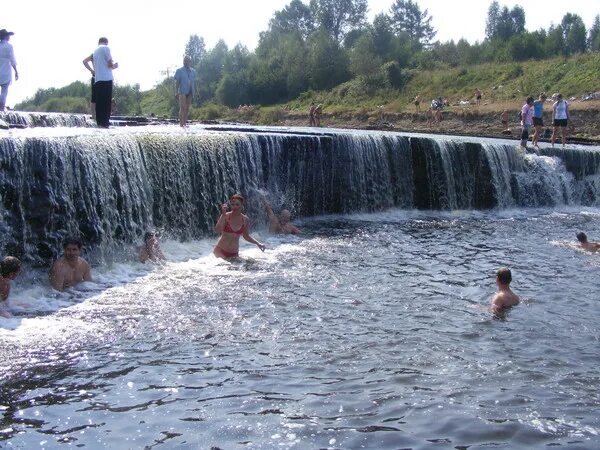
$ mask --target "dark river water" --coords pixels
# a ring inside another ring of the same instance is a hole
[[[153,270],[131,262],[95,268],[95,282],[63,295],[52,293],[42,281],[30,286],[18,278],[12,309],[22,316],[0,322],[1,410],[0,448],[204,448],[287,448],[454,449],[559,447],[589,449],[600,448],[600,341],[598,281],[600,256],[579,251],[571,244],[578,230],[600,239],[600,210],[579,208],[557,211],[535,210],[435,213],[395,211],[378,214],[324,217],[302,222],[303,237],[269,237],[258,231],[269,247],[265,254],[245,245],[240,262],[220,262],[209,255],[211,242],[162,243],[171,263]],[[513,270],[513,288],[525,301],[499,319],[486,311],[495,289],[494,272],[504,264]]]

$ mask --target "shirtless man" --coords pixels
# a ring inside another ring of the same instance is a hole
[[[21,264],[20,260],[14,257],[8,256],[0,261],[0,316],[8,318],[12,316],[5,306],[10,294],[11,285],[11,281],[14,280],[21,270]]]
[[[74,286],[83,281],[92,281],[90,267],[86,260],[79,256],[82,245],[80,241],[76,239],[68,239],[64,244],[64,255],[57,260],[53,265],[50,272],[50,281],[53,288],[57,290],[61,291]]]
[[[587,251],[594,252],[600,250],[600,243],[596,242],[589,242],[587,239],[587,235],[583,232],[579,232],[576,236],[580,244],[579,243],[580,248],[581,248]]]
[[[265,204],[265,208],[270,224],[269,228],[271,233],[278,234],[299,234],[300,230],[292,224],[290,222],[291,215],[290,210],[284,209],[280,212],[279,216],[275,215],[272,208],[269,204]]]
[[[503,267],[497,271],[496,278],[496,283],[499,291],[493,296],[491,304],[491,311],[495,314],[501,313],[508,308],[519,304],[520,300],[519,296],[514,293],[510,288],[510,284],[512,280],[512,277],[510,269]]]

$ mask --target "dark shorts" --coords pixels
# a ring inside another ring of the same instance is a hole
[[[553,123],[554,127],[567,127],[568,121],[568,119],[555,119]]]
[[[95,77],[92,77],[91,80],[91,103],[96,103],[96,96],[95,81]]]
[[[541,118],[533,117],[533,125],[536,126],[544,126],[543,118]]]
[[[483,99],[482,98],[482,96],[481,95],[477,95],[476,99],[479,100]]]

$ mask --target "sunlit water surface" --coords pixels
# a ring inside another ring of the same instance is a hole
[[[600,256],[579,251],[568,243],[580,229],[600,238],[600,210],[530,211],[427,213],[393,211],[380,214],[326,217],[303,222],[304,237],[266,237],[269,249],[263,254],[251,246],[244,247],[241,261],[228,263],[209,256],[211,242],[163,243],[171,262],[160,269],[127,262],[95,269],[96,281],[65,294],[52,293],[43,282],[28,288],[18,278],[11,307],[21,317],[0,321],[2,447],[13,448],[267,448],[534,448],[553,446],[590,449],[600,447],[600,407],[598,283]],[[494,318],[485,310],[495,289],[493,272],[503,264],[513,268],[514,288],[526,300],[503,318]]]

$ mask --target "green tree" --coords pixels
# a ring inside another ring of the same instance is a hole
[[[378,70],[382,63],[381,59],[377,56],[372,34],[370,33],[366,33],[357,40],[350,52],[349,61],[350,59],[350,69],[353,75],[358,76],[369,76]]]
[[[221,39],[217,43],[214,48],[207,52],[196,67],[197,69],[196,91],[195,102],[198,105],[214,97],[218,85],[223,75],[224,66],[228,56],[228,48],[225,42]]]
[[[486,22],[486,38],[489,40],[501,40],[506,41],[514,35],[523,33],[525,30],[525,13],[523,8],[519,6],[515,6],[510,10],[505,6],[501,9],[497,1],[493,1],[490,5]]]
[[[311,8],[299,0],[293,0],[283,9],[275,12],[269,24],[270,31],[277,33],[298,33],[304,40],[316,29],[315,20]]]
[[[185,55],[190,56],[194,65],[197,66],[204,56],[206,52],[205,43],[203,38],[195,34],[191,35],[185,48]]]
[[[600,15],[596,15],[592,26],[589,32],[588,42],[588,46],[591,51],[600,51]]]
[[[349,79],[348,62],[348,57],[337,41],[325,31],[317,31],[308,39],[308,52],[307,63],[310,88],[317,90],[329,89]]]
[[[431,25],[432,17],[428,14],[428,10],[421,11],[417,3],[410,0],[396,0],[390,9],[391,25],[396,33],[405,32],[409,34],[413,40],[425,46],[429,45],[437,33]]]
[[[575,14],[566,13],[561,21],[561,25],[565,46],[565,54],[570,55],[585,52],[587,44],[587,34],[584,22],[581,17]]]
[[[394,48],[394,35],[391,24],[391,18],[387,15],[382,13],[375,16],[373,23],[371,32],[373,41],[374,50],[377,55],[385,60],[389,60]]]
[[[368,0],[310,0],[310,8],[318,26],[330,34],[338,43],[342,42],[345,36],[350,30],[362,27],[366,22],[366,15],[368,8]]]

